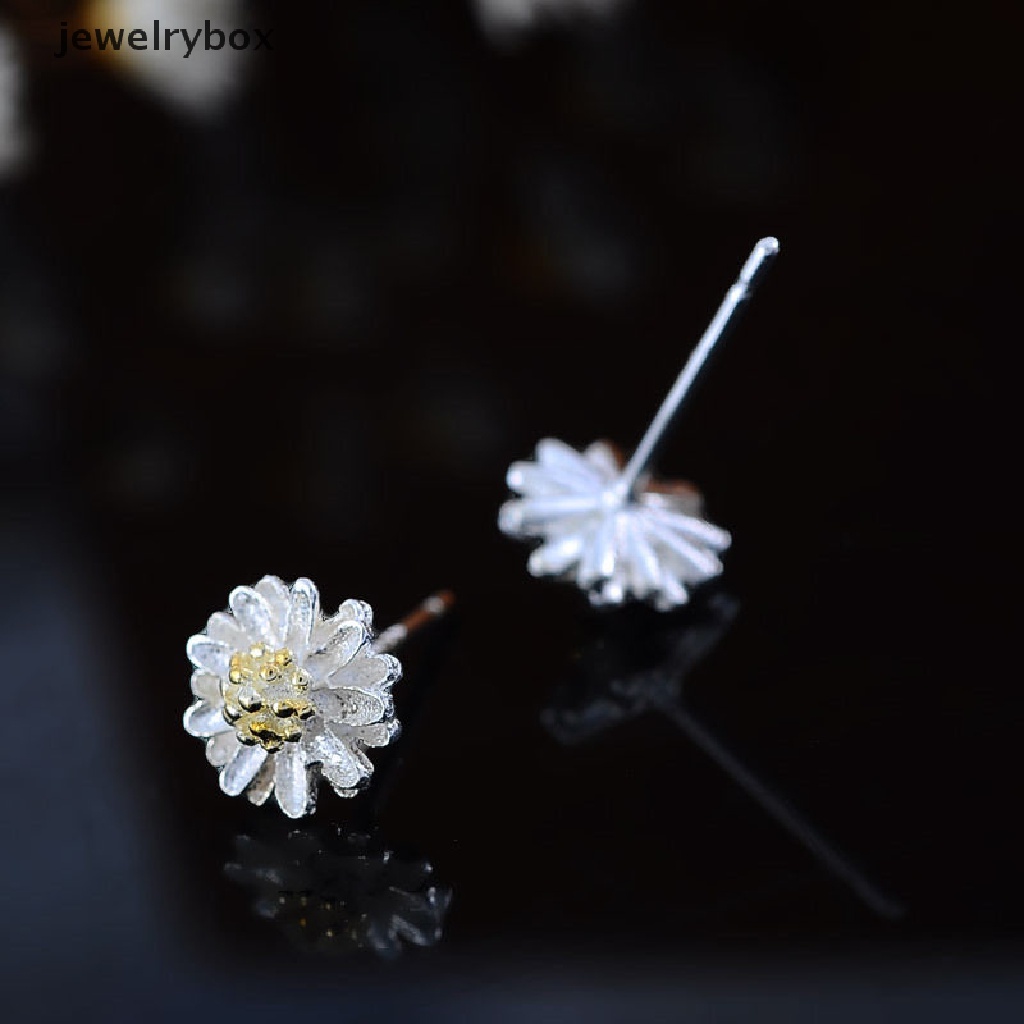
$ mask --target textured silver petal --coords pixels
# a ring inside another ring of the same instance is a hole
[[[587,462],[595,468],[605,485],[613,483],[616,479],[620,471],[619,461],[612,447],[606,443],[601,441],[590,444],[583,454]]]
[[[603,480],[601,474],[588,462],[584,456],[568,445],[556,439],[548,438],[539,442],[536,449],[537,461],[553,480],[560,482],[572,489],[584,494],[602,486]]]
[[[325,646],[328,641],[345,623],[358,620],[353,616],[344,614],[340,611],[327,618],[320,619],[313,624],[309,646],[310,650],[316,650]]]
[[[499,525],[503,532],[513,535],[543,536],[550,527],[571,516],[587,517],[602,514],[604,510],[601,493],[587,494],[568,494],[509,501],[503,506],[499,515]]]
[[[367,602],[356,599],[348,599],[339,606],[338,615],[342,620],[348,620],[360,622],[365,626],[368,632],[373,630],[373,614],[371,606]]]
[[[313,625],[309,647],[310,652],[319,651],[326,647],[335,636],[344,628],[356,624],[362,626],[367,637],[372,634],[373,615],[372,610],[366,602],[350,599],[342,603],[337,612],[328,618],[318,618]]]
[[[274,793],[279,807],[288,817],[299,818],[305,814],[309,800],[309,782],[304,752],[298,743],[288,743],[275,754]]]
[[[213,640],[201,633],[190,638],[186,648],[188,656],[195,667],[217,676],[222,677],[227,675],[230,658],[232,651],[227,645]]]
[[[531,498],[573,493],[577,490],[574,482],[570,483],[554,479],[544,468],[529,462],[518,462],[509,467],[506,478],[509,489]]]
[[[663,575],[662,585],[656,596],[656,606],[661,610],[670,610],[688,602],[688,595],[684,586],[673,576],[667,573]]]
[[[276,646],[280,640],[280,635],[275,628],[274,617],[268,602],[258,591],[251,587],[236,587],[229,596],[229,605],[236,619],[253,642],[261,642]]]
[[[186,710],[183,716],[183,724],[185,729],[190,735],[200,738],[206,738],[222,732],[228,731],[232,728],[225,720],[222,713],[222,705],[210,703],[204,700],[198,700]]]
[[[240,744],[234,731],[230,729],[208,738],[206,746],[206,756],[210,764],[218,768],[222,767],[232,760],[240,748]]]
[[[398,681],[401,676],[401,663],[393,655],[372,653],[371,646],[365,645],[353,660],[334,673],[328,682],[332,688],[349,687],[380,693]]]
[[[305,656],[314,624],[319,616],[319,595],[316,587],[309,579],[301,578],[294,583],[291,591],[286,633],[284,641],[285,646],[290,649],[297,658],[301,659]]]
[[[220,772],[220,786],[223,792],[230,796],[239,796],[253,780],[264,762],[270,756],[261,746],[240,746],[238,752],[226,766]]]
[[[277,576],[269,575],[262,578],[254,588],[266,601],[270,609],[273,626],[277,635],[284,637],[290,604],[291,595],[288,586]]]
[[[727,531],[696,517],[669,510],[651,509],[644,512],[644,521],[656,522],[698,544],[719,551],[727,549],[731,543],[731,536]]]
[[[519,537],[530,536],[523,529],[523,509],[526,502],[518,500],[511,500],[504,503],[499,510],[498,523],[499,529],[508,536]]]
[[[671,553],[692,569],[698,578],[709,578],[720,573],[722,569],[722,563],[711,550],[701,547],[680,533],[661,522],[649,518],[644,521],[648,536],[662,545]]]
[[[598,581],[609,577],[614,573],[616,565],[616,520],[614,516],[605,513],[598,518],[585,538],[577,571],[577,581],[582,588],[586,589]]]
[[[232,650],[241,650],[248,646],[249,640],[243,628],[231,614],[224,612],[216,612],[209,618],[205,631],[206,635],[212,639],[225,644]]]
[[[372,765],[361,753],[330,729],[324,729],[316,738],[314,749],[323,775],[338,793],[343,796],[351,796],[362,781],[372,773]]]
[[[368,747],[385,747],[399,734],[400,728],[399,723],[393,719],[388,721],[376,723],[358,728],[353,731],[356,738],[361,745]]]
[[[349,776],[345,771],[335,766],[325,764],[321,770],[324,777],[338,796],[347,799],[357,796],[361,791],[359,781],[351,785],[345,785]]]
[[[208,702],[216,703],[221,700],[220,685],[220,678],[211,674],[198,670],[192,674],[190,685],[192,691],[195,696]]]
[[[640,522],[632,518],[626,518],[623,534],[625,561],[629,571],[629,577],[626,586],[639,596],[657,593],[661,587],[663,577],[655,550],[648,541]]]
[[[564,572],[578,560],[583,550],[584,539],[579,533],[573,533],[566,536],[557,537],[543,544],[532,552],[528,561],[528,570],[534,576],[558,575]]]
[[[343,623],[334,635],[320,648],[309,653],[304,666],[319,680],[327,680],[334,673],[348,664],[355,656],[362,645],[368,642],[369,637],[365,626],[360,622],[348,621]]]
[[[379,697],[361,690],[346,688],[339,689],[321,689],[313,692],[311,698],[317,709],[327,722],[337,722],[352,726],[365,726],[381,720],[387,714],[388,708],[384,701]]]
[[[275,767],[275,758],[268,757],[260,767],[252,781],[246,789],[245,794],[250,803],[256,806],[262,806],[269,798],[274,789]]]

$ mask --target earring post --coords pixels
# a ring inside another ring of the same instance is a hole
[[[727,292],[721,304],[676,380],[616,483],[615,491],[624,498],[631,494],[639,477],[651,459],[658,444],[713,349],[724,333],[739,308],[752,294],[764,272],[781,249],[777,238],[769,236],[758,241],[745,262],[736,280]]]
[[[446,614],[455,603],[455,594],[449,590],[442,590],[428,597],[403,619],[383,631],[374,643],[374,649],[379,653],[389,653],[399,646],[413,633]]]

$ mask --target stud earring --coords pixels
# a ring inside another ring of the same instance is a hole
[[[575,582],[595,605],[619,605],[630,599],[650,601],[658,610],[668,610],[688,601],[688,589],[721,573],[719,554],[732,542],[729,533],[701,518],[701,497],[693,487],[682,482],[656,483],[646,471],[657,445],[707,359],[740,306],[750,297],[761,275],[780,248],[777,239],[769,237],[759,240],[625,467],[612,446],[598,441],[580,453],[561,441],[546,438],[537,445],[535,461],[513,463],[506,476],[509,489],[518,495],[504,504],[499,512],[499,528],[510,537],[542,541],[531,555],[527,566],[532,575],[555,577]]]
[[[194,668],[190,686],[196,699],[183,716],[185,731],[205,741],[207,758],[219,771],[221,790],[231,797],[244,793],[254,805],[263,805],[273,793],[281,810],[292,819],[313,813],[321,774],[341,797],[351,797],[365,787],[374,769],[365,750],[390,744],[399,734],[390,688],[401,678],[401,663],[391,652],[414,630],[444,613],[454,600],[449,592],[432,596],[403,621],[374,638],[372,608],[363,601],[347,599],[330,618],[321,612],[318,590],[310,580],[301,577],[289,587],[275,576],[266,576],[253,587],[236,587],[229,596],[229,610],[212,614],[204,632],[190,638],[186,650]]]

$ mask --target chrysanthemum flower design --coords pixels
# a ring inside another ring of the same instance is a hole
[[[401,675],[401,665],[393,655],[377,653],[373,645],[372,610],[364,601],[346,600],[330,618],[322,615],[316,585],[302,577],[289,587],[275,576],[266,576],[253,587],[240,586],[230,593],[228,610],[211,615],[204,632],[189,638],[186,651],[195,669],[190,683],[196,699],[182,719],[187,732],[206,741],[207,759],[220,770],[220,788],[231,797],[244,793],[256,806],[265,803],[273,793],[283,813],[294,819],[313,812],[320,774],[341,797],[355,796],[374,771],[365,748],[386,746],[399,733],[390,690]]]
[[[509,536],[543,541],[529,558],[528,569],[534,576],[553,576],[575,581],[595,604],[618,604],[630,598],[649,600],[662,611],[684,604],[688,599],[687,589],[718,575],[723,569],[717,554],[729,547],[730,534],[698,517],[699,498],[690,490],[660,492],[643,488],[635,498],[619,488],[622,470],[611,446],[597,441],[581,453],[560,441],[546,438],[538,444],[535,461],[512,464],[507,475],[508,487],[519,496],[505,503],[499,514],[499,527]]]

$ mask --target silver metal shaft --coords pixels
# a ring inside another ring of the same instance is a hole
[[[731,287],[647,430],[616,484],[616,491],[624,497],[632,492],[638,478],[652,458],[656,447],[710,354],[739,307],[753,292],[760,277],[780,248],[778,240],[773,237],[766,237],[757,242],[743,266],[737,279]]]

